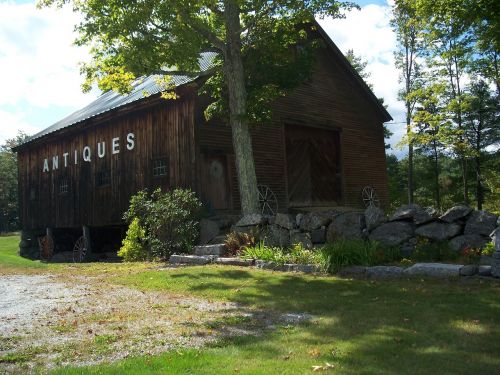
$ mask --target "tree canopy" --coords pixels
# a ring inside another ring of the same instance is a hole
[[[487,0],[396,0],[393,10],[394,16],[393,26],[398,37],[398,51],[395,64],[401,69],[405,85],[401,99],[406,103],[408,133],[404,141],[409,145],[411,151],[414,145],[420,154],[430,156],[434,173],[435,187],[438,207],[440,200],[440,160],[459,162],[463,202],[468,203],[472,197],[469,191],[471,176],[475,177],[475,199],[480,210],[484,200],[484,187],[490,175],[488,168],[497,164],[491,159],[498,158],[498,149],[500,109],[499,103],[500,95],[498,59],[500,50],[500,27],[498,2]],[[419,69],[412,70],[419,75],[411,77],[408,68],[413,65]],[[408,169],[412,169],[412,152],[408,157]],[[412,190],[411,176],[409,172],[409,186]]]

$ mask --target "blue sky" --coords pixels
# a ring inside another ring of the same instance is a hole
[[[0,143],[16,135],[19,130],[34,134],[94,100],[99,92],[83,94],[80,87],[82,80],[79,74],[78,62],[89,60],[87,49],[72,45],[75,36],[72,28],[78,21],[78,17],[67,7],[61,10],[53,9],[36,9],[34,1],[24,0],[10,1],[0,0],[0,78],[3,86],[0,92]],[[395,44],[395,38],[389,26],[391,0],[356,1],[362,7],[361,11],[352,10],[345,19],[325,19],[320,22],[332,39],[344,53],[352,48],[356,54],[368,61],[368,70],[371,74],[369,81],[373,84],[376,95],[385,99],[395,123],[388,126],[395,134],[390,141],[394,146],[399,140],[405,129],[401,123],[404,119],[402,103],[397,100],[398,82],[398,74],[393,65],[393,51]],[[401,150],[394,150],[397,154],[401,154]]]

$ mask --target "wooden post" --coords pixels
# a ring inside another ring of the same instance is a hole
[[[46,236],[52,238],[53,238],[53,232],[52,228],[46,228]]]
[[[87,249],[87,254],[90,254],[92,251],[91,243],[90,228],[87,226],[83,226],[83,236],[84,236]]]

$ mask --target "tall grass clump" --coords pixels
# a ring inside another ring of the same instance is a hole
[[[278,247],[267,246],[263,241],[261,241],[252,246],[247,246],[242,249],[241,253],[241,257],[247,259],[257,259],[269,262],[274,262],[280,264],[286,263],[285,255],[283,249]]]
[[[321,250],[321,252],[325,262],[325,266],[328,272],[332,273],[336,273],[343,267],[355,265],[369,266],[375,263],[375,257],[379,244],[374,242],[355,239],[349,240],[343,239],[330,244],[325,245]]]

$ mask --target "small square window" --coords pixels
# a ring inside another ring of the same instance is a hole
[[[102,187],[107,186],[111,184],[111,174],[109,170],[102,170],[98,172],[97,171],[96,178],[96,182],[95,180],[96,187]]]
[[[168,162],[167,158],[159,158],[154,160],[153,161],[153,176],[155,177],[159,177],[166,176],[168,172],[168,168],[167,166]]]
[[[60,180],[59,187],[59,194],[65,194],[69,192],[69,182],[67,178],[63,178]]]

